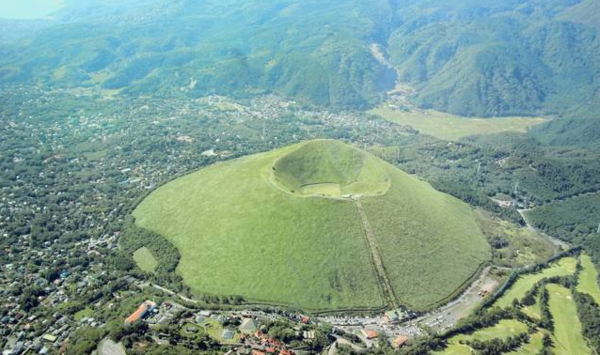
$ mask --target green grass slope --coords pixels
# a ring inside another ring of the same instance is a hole
[[[346,195],[360,196],[373,226],[394,291],[402,303],[421,309],[450,295],[473,274],[481,263],[489,258],[489,248],[475,222],[475,218],[467,205],[435,190],[427,184],[362,151],[337,141],[319,140],[304,143],[215,165],[178,179],[158,189],[142,202],[134,212],[136,224],[165,236],[180,250],[181,260],[178,271],[196,294],[242,295],[249,301],[275,303],[317,310],[384,306],[383,300],[373,264],[372,250],[368,246],[355,201]],[[317,185],[323,189],[305,191],[300,187]],[[339,193],[326,193],[332,185],[339,186]]]
[[[479,227],[471,207],[451,196],[437,192],[430,185],[388,165],[388,170],[391,180],[391,186],[387,193],[380,197],[365,197],[363,204],[382,251],[385,264],[397,296],[401,301],[417,309],[428,308],[448,296],[461,287],[463,283],[475,274],[480,265],[491,258],[489,246]]]

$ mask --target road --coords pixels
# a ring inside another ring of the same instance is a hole
[[[567,243],[556,238],[546,234],[534,227],[528,220],[526,216],[526,212],[531,210],[533,209],[519,209],[517,210],[525,222],[528,229],[529,229],[538,233],[544,237],[552,243],[558,249],[560,249],[555,252],[557,253],[562,250],[566,250],[570,247]]]

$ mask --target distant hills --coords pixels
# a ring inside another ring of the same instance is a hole
[[[215,94],[243,97],[259,93],[276,93],[305,103],[340,108],[366,108],[378,103],[398,79],[416,88],[413,100],[418,106],[468,116],[544,115],[594,116],[600,104],[599,83],[600,70],[599,7],[595,0],[511,0],[499,2],[494,0],[371,0],[291,1],[244,0],[204,1],[180,0],[165,2],[154,0],[117,1],[113,0],[68,1],[50,30],[34,32],[30,39],[0,46],[0,82],[4,84],[25,83],[67,87],[96,86],[133,95],[187,96],[194,97]],[[382,53],[398,70],[394,70],[372,52],[371,44],[378,44]]]

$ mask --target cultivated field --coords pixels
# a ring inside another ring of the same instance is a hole
[[[561,286],[554,284],[549,284],[546,286],[550,296],[549,303],[550,311],[554,321],[554,348],[557,355],[592,355],[582,334],[582,327],[577,314],[576,306],[572,298],[571,291]]]
[[[582,269],[579,275],[577,290],[582,293],[586,293],[593,297],[598,304],[600,304],[600,287],[598,284],[598,272],[589,255],[584,254],[580,257]]]
[[[537,273],[524,275],[518,279],[515,283],[495,304],[495,306],[502,307],[507,307],[511,306],[514,299],[521,299],[525,296],[526,292],[532,288],[538,281],[548,277],[570,275],[574,273],[578,261],[572,257],[567,257],[561,259],[557,262]]]
[[[154,272],[158,266],[158,262],[150,250],[146,247],[142,247],[134,252],[133,256],[134,260],[141,270],[148,272]]]
[[[470,208],[458,200],[438,192],[427,184],[362,151],[336,141],[311,141],[273,151],[217,164],[171,182],[151,194],[134,212],[138,225],[163,235],[179,249],[181,256],[178,271],[196,294],[243,295],[248,301],[282,304],[314,310],[381,307],[386,303],[381,273],[383,269],[400,301],[417,308],[424,308],[449,296],[476,272],[481,263],[490,258],[489,248]],[[372,248],[367,240],[364,225],[357,208],[356,198],[361,198],[378,245]],[[381,250],[382,255],[374,255],[372,250]],[[376,266],[383,259],[384,268]]]
[[[380,107],[369,112],[391,121],[410,126],[420,131],[420,133],[429,135],[446,140],[456,141],[463,137],[474,135],[479,135],[492,134],[506,132],[526,132],[530,127],[547,121],[543,118],[519,117],[485,118],[467,117],[461,117],[433,110],[414,110],[405,112],[386,107]]]

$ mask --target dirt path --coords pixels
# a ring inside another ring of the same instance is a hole
[[[379,281],[385,301],[393,308],[399,308],[399,304],[394,292],[386,271],[375,235],[369,222],[360,200],[356,199],[355,202],[359,216],[361,220],[364,232],[365,239],[370,251],[372,262],[374,266],[374,270]]]
[[[557,249],[555,252],[555,254],[559,253],[561,250],[565,250],[569,247],[568,243],[567,243],[549,235],[548,235],[535,227],[529,222],[526,216],[526,212],[527,212],[533,209],[517,209],[518,212],[526,223],[527,228],[533,231],[538,233],[544,237],[552,243]]]

